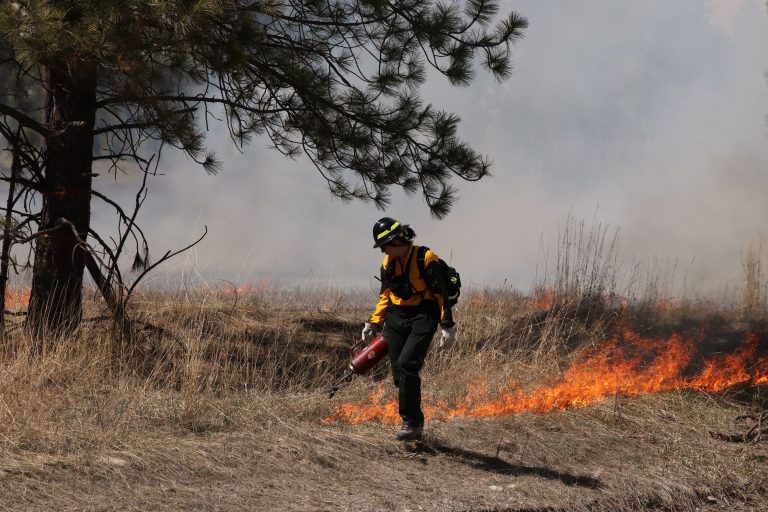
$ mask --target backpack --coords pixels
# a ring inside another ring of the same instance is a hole
[[[450,266],[442,259],[438,257],[438,262],[440,266],[443,280],[443,287],[444,291],[443,296],[445,307],[448,308],[452,307],[457,303],[460,293],[461,283],[459,274],[456,269]],[[417,264],[420,275],[424,280],[425,262],[425,257],[426,251],[430,249],[425,246],[420,246],[417,255]]]

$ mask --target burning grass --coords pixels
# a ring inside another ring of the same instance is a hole
[[[726,351],[710,354],[702,351],[703,332],[699,337],[687,338],[676,333],[665,339],[645,338],[625,327],[617,338],[582,347],[574,353],[569,366],[549,383],[538,383],[525,390],[515,381],[509,382],[496,392],[490,392],[487,380],[479,376],[468,381],[466,395],[455,403],[440,401],[424,404],[426,420],[445,420],[457,418],[484,418],[529,412],[541,413],[586,406],[614,396],[629,397],[665,391],[688,389],[709,392],[717,392],[739,385],[758,386],[768,383],[768,336],[748,332],[737,347],[721,347]],[[379,388],[372,395],[368,404],[339,404],[333,414],[324,421],[328,423],[339,421],[355,424],[365,421],[380,421],[391,425],[399,422],[396,400],[382,401],[383,390]]]
[[[746,325],[741,317],[684,304],[664,311],[663,323],[654,309],[614,308],[602,301],[533,309],[527,296],[503,290],[466,291],[461,300],[459,344],[448,353],[431,352],[423,376],[428,428],[424,443],[406,448],[392,442],[393,390],[386,368],[350,383],[330,402],[325,395],[371,307],[371,300],[335,291],[289,292],[244,288],[236,294],[203,292],[139,295],[132,314],[146,325],[147,363],[139,370],[123,355],[127,348],[112,339],[99,302],[92,298],[87,307],[89,319],[75,336],[50,343],[43,357],[29,357],[29,342],[20,329],[11,328],[0,355],[0,509],[268,509],[278,502],[291,510],[397,510],[422,507],[427,510],[689,510],[724,505],[747,510],[766,496],[768,444],[728,443],[711,437],[710,431],[744,433],[748,427],[734,418],[765,409],[766,341],[760,317],[752,316]],[[346,407],[369,408],[351,421],[339,414]]]

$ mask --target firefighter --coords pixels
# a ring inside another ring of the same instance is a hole
[[[436,254],[429,250],[424,253],[423,276],[417,261],[418,247],[412,242],[416,235],[412,228],[388,217],[377,220],[373,228],[374,248],[380,248],[385,255],[380,271],[381,290],[380,298],[372,315],[363,327],[362,336],[367,342],[375,338],[382,329],[388,345],[394,382],[398,390],[399,413],[403,423],[395,437],[400,441],[421,439],[424,417],[421,407],[421,380],[419,373],[438,325],[442,328],[439,347],[447,348],[455,342],[456,330],[450,307],[444,307],[441,269]]]

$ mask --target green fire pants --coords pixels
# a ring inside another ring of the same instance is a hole
[[[439,307],[435,301],[424,301],[420,306],[401,306],[389,305],[385,319],[384,335],[387,342],[394,382],[398,389],[398,398],[399,412],[404,424],[415,427],[424,425],[424,417],[421,407],[421,380],[419,373],[422,367],[432,339],[437,329],[440,317]]]

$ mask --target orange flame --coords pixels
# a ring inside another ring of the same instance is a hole
[[[588,299],[588,296],[579,294],[560,291],[550,288],[542,290],[537,290],[529,300],[525,302],[524,308],[538,310],[551,310],[556,306],[561,306],[576,305],[582,301]],[[616,310],[626,310],[630,305],[630,299],[612,293],[608,293],[603,295],[594,297],[591,300],[599,301],[605,307]],[[670,311],[680,306],[672,301],[663,300],[657,303],[655,307],[661,311]]]
[[[225,297],[242,297],[258,295],[264,292],[266,285],[265,283],[255,284],[249,282],[236,287],[233,283],[227,283],[227,285],[216,292]]]
[[[547,310],[551,310],[554,305],[556,296],[555,291],[550,288],[543,291],[535,293],[534,297],[527,301],[524,306],[526,309]]]
[[[671,312],[681,308],[680,302],[670,299],[662,299],[652,305],[652,308],[659,313],[664,312]]]
[[[5,301],[5,305],[6,309],[22,309],[28,307],[31,290],[28,288],[9,288],[6,290]]]
[[[737,384],[768,385],[768,357],[757,357],[760,335],[749,333],[737,349],[729,353],[718,353],[696,364],[697,349],[703,338],[687,339],[676,333],[666,339],[648,339],[625,328],[623,336],[583,350],[575,357],[571,366],[554,382],[523,391],[514,381],[508,384],[492,399],[486,383],[482,380],[469,383],[466,396],[453,404],[440,401],[434,404],[425,401],[423,408],[427,420],[443,420],[460,417],[481,418],[526,412],[543,412],[568,409],[595,403],[609,396],[630,396],[676,389],[688,389],[717,392]],[[343,422],[355,424],[374,420],[393,425],[400,420],[396,400],[382,402],[383,392],[380,386],[372,395],[370,404],[339,404],[331,416],[325,419],[324,423]],[[690,370],[701,367],[695,374]]]

